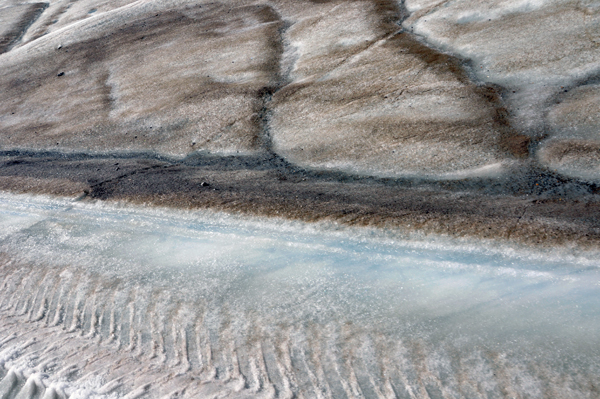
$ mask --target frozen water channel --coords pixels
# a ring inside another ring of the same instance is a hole
[[[202,397],[403,398],[600,397],[600,261],[592,253],[578,254],[567,249],[537,250],[483,242],[427,237],[377,230],[244,217],[205,211],[188,212],[4,194],[0,195],[0,399],[82,397]]]

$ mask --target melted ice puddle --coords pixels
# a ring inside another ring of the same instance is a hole
[[[235,216],[208,211],[186,212],[2,194],[0,200],[0,399],[80,397],[294,397],[315,398],[580,397],[597,395],[600,379],[600,262],[591,254],[574,256],[565,249],[544,252],[473,241],[453,242],[434,237],[416,238],[379,230],[342,228],[333,224],[315,224]]]

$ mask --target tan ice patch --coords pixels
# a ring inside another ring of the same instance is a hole
[[[434,176],[442,178],[458,178],[476,175],[492,175],[500,173],[510,158],[506,150],[507,127],[500,122],[498,96],[494,92],[470,83],[454,58],[436,52],[420,44],[406,34],[400,33],[379,41],[345,60],[340,66],[312,81],[289,85],[276,95],[271,129],[275,150],[293,162],[309,167],[333,169],[382,176]]]
[[[218,4],[213,4],[149,13],[141,6],[139,12],[128,10],[119,29],[103,28],[102,17],[90,22],[76,24],[72,27],[96,38],[78,42],[64,32],[35,41],[8,54],[0,63],[5,72],[0,78],[0,105],[5,111],[0,117],[1,147],[54,148],[65,150],[96,151],[150,151],[181,156],[198,149],[229,153],[256,151],[259,125],[255,120],[262,106],[261,89],[271,83],[278,71],[279,43],[275,41],[279,24],[276,14],[267,6],[231,8]],[[61,35],[69,38],[68,44],[60,45]]]

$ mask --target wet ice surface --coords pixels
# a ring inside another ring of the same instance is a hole
[[[597,395],[600,315],[600,272],[593,254],[573,255],[567,249],[544,253],[482,243],[449,241],[439,238],[402,237],[391,232],[232,216],[209,212],[177,212],[2,194],[0,201],[2,264],[0,268],[0,392],[1,398],[28,397],[158,397],[177,395],[193,397],[433,397],[593,397]]]

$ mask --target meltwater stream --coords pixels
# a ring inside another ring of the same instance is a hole
[[[570,253],[567,249],[544,252],[489,243],[412,237],[386,231],[235,216],[206,211],[188,212],[2,194],[0,200],[0,399],[43,398],[117,398],[122,397],[267,398],[569,398],[600,397],[600,257]]]

